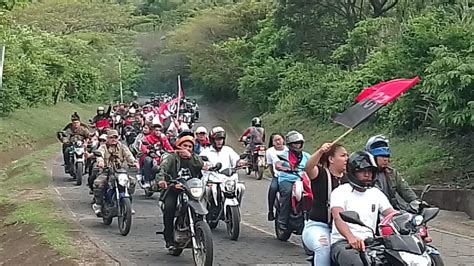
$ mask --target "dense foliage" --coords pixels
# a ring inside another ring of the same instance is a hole
[[[118,62],[120,57],[122,65],[122,79],[127,94],[140,82],[140,60],[133,48],[134,37],[137,33],[132,29],[138,25],[149,22],[145,17],[131,15],[136,8],[127,5],[107,4],[93,2],[59,1],[50,0],[39,3],[27,5],[18,5],[19,2],[4,2],[17,4],[4,4],[0,26],[0,34],[2,42],[6,47],[3,81],[3,86],[0,91],[0,113],[5,114],[22,107],[34,106],[40,104],[51,104],[65,100],[85,102],[117,99],[119,88]]]
[[[378,113],[378,122],[387,125],[387,129],[409,131],[422,128],[446,132],[467,132],[474,129],[473,103],[474,99],[474,68],[473,53],[474,47],[473,2],[466,0],[453,1],[433,0],[396,1],[374,0],[312,1],[282,0],[272,4],[253,1],[240,1],[236,4],[202,10],[185,19],[165,35],[160,56],[167,56],[173,62],[172,71],[186,74],[189,78],[188,83],[210,97],[217,99],[241,99],[263,112],[278,112],[295,113],[324,121],[330,120],[334,113],[341,112],[351,105],[356,95],[365,87],[390,79],[420,77],[422,82],[394,104]],[[166,80],[166,75],[156,71],[157,76]]]

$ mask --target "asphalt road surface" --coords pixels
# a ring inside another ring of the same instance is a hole
[[[98,246],[123,265],[193,265],[191,250],[185,250],[181,256],[175,257],[168,255],[164,247],[163,236],[155,233],[163,230],[161,211],[158,207],[158,194],[146,199],[142,190],[137,188],[133,200],[133,207],[136,211],[129,235],[124,237],[119,234],[116,220],[109,226],[103,225],[101,218],[97,218],[92,211],[90,203],[92,198],[86,186],[77,187],[63,171],[62,159],[58,153],[51,166],[51,186],[59,195],[64,204],[66,211],[80,224],[82,229]],[[269,183],[268,179],[258,180],[241,173],[239,178],[245,182],[246,190],[242,205],[242,221],[240,237],[237,241],[232,241],[227,238],[225,226],[223,222],[213,231],[214,251],[214,265],[309,265],[305,260],[306,256],[301,246],[301,238],[297,236],[292,236],[289,242],[278,241],[275,237],[273,223],[267,221],[267,190]],[[443,231],[432,230],[430,232],[445,261],[445,265],[474,265],[474,247],[472,238]],[[201,120],[197,125],[205,125],[209,130],[212,126],[219,125],[226,127],[226,121],[216,112],[209,108],[201,107]],[[236,135],[228,129],[228,139],[234,147]]]

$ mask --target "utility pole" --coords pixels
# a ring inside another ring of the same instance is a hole
[[[119,75],[120,97],[120,101],[121,103],[125,102],[123,100],[123,92],[122,75],[121,59],[120,56],[118,60],[119,64],[118,63],[119,71]]]
[[[2,88],[3,82],[2,83],[3,79],[3,70],[5,54],[5,46],[2,46],[0,57],[0,89]]]

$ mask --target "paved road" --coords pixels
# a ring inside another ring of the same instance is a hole
[[[189,250],[185,251],[180,257],[174,257],[167,255],[164,246],[162,236],[154,233],[163,229],[161,212],[157,205],[157,195],[150,198],[144,198],[142,190],[137,190],[132,204],[137,213],[133,216],[133,224],[130,234],[125,237],[120,235],[115,221],[109,226],[103,225],[101,219],[95,217],[90,207],[91,197],[86,186],[76,187],[63,172],[61,165],[61,159],[59,155],[55,159],[51,168],[52,186],[61,197],[66,209],[80,224],[85,232],[105,251],[126,265],[189,265],[193,263],[191,254]],[[220,225],[213,233],[215,256],[215,265],[255,265],[259,264],[274,265],[309,265],[305,261],[306,256],[300,245],[302,239],[298,236],[293,236],[288,243],[276,240],[274,234],[273,223],[266,221],[266,194],[269,181],[264,179],[259,181],[241,174],[241,180],[245,181],[247,189],[242,206],[242,221],[241,235],[238,241],[232,241],[227,238],[224,224]],[[471,240],[465,237],[452,235],[444,232],[430,231],[436,244],[440,249],[447,265],[474,265],[474,246]],[[212,110],[203,108],[201,124],[209,128],[216,124],[225,125],[225,120],[219,119]],[[236,139],[230,132],[231,138]]]

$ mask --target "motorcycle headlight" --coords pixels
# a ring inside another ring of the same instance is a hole
[[[228,181],[224,181],[226,182],[224,183],[226,191],[234,191],[236,186],[236,184],[235,180],[226,180]]]
[[[423,220],[423,216],[419,215],[417,215],[413,217],[412,223],[416,226],[418,226],[422,224]]]
[[[190,195],[191,193],[192,197],[197,198],[201,198],[203,196],[204,192],[204,191],[203,187],[192,187],[194,188],[190,188]]]
[[[121,175],[120,173],[117,177],[119,185],[123,186],[124,187],[128,185],[129,179],[127,174],[123,173]]]
[[[82,147],[77,147],[79,148],[75,148],[74,150],[76,154],[81,155],[84,153],[84,148]]]

